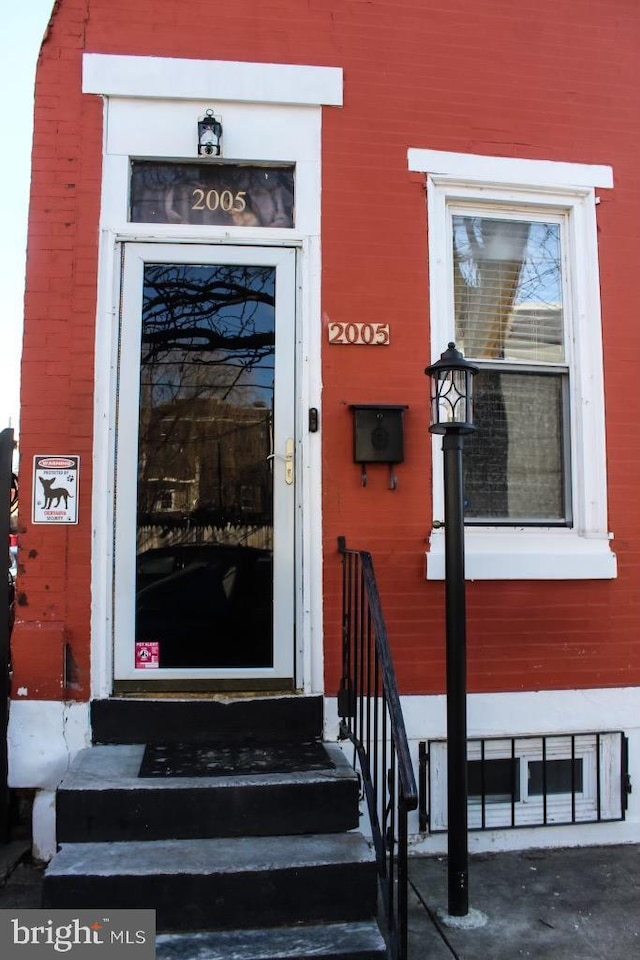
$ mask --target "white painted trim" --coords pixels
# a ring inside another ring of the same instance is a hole
[[[562,225],[568,270],[567,357],[570,367],[570,388],[573,527],[569,529],[534,527],[467,527],[465,571],[466,579],[611,579],[617,576],[616,559],[610,548],[607,514],[606,453],[601,318],[594,194],[593,188],[497,184],[498,170],[487,184],[471,183],[446,176],[428,176],[427,188],[432,361],[437,360],[448,341],[454,340],[453,270],[451,249],[450,210],[486,213],[505,211],[511,216],[551,218]],[[433,520],[444,520],[444,489],[441,439],[434,436],[432,446],[433,468]],[[433,529],[426,559],[426,577],[431,580],[444,580],[444,539],[441,531]]]
[[[321,108],[317,106],[282,107],[271,104],[222,103],[225,124],[225,156],[238,160],[285,161],[296,164],[296,228],[289,230],[130,223],[126,218],[130,156],[194,159],[194,119],[202,104],[172,100],[158,101],[106,97],[96,344],[96,382],[94,432],[92,615],[92,697],[107,698],[112,691],[112,609],[114,428],[117,354],[117,312],[119,293],[120,242],[124,241],[297,248],[298,256],[298,332],[297,353],[300,498],[296,504],[297,573],[296,620],[298,683],[306,693],[322,693],[324,686],[322,595],[322,520],[321,433],[309,434],[306,423],[308,407],[321,408],[321,245],[320,241],[321,193]],[[146,132],[151,124],[158,134],[149,140]]]
[[[574,530],[549,528],[484,528],[466,527],[465,532],[465,579],[470,580],[557,580],[612,579],[617,576],[616,557],[611,550],[608,536],[597,538],[580,537]],[[445,580],[445,553],[444,530],[436,529],[430,533],[430,551],[425,555],[427,580]]]
[[[307,694],[324,691],[323,603],[322,596],[322,439],[321,432],[310,433],[308,427],[309,407],[316,407],[321,425],[321,350],[310,332],[321,328],[315,324],[315,318],[319,319],[319,306],[321,302],[320,236],[309,238],[298,254],[296,349],[296,373],[299,397],[306,399],[298,405],[296,427],[299,446],[296,489],[296,575],[298,583],[296,641],[297,651],[296,676],[301,678],[303,691]],[[300,320],[305,317],[314,317],[314,324],[309,331]]]
[[[90,744],[89,704],[56,701],[12,700],[10,704],[7,741],[8,751],[8,784],[11,789],[35,789],[32,813],[32,853],[38,860],[49,861],[56,852],[55,791],[75,755]]]
[[[569,760],[572,756],[582,764],[582,787],[575,795],[575,820],[583,823],[599,819],[612,822],[621,816],[621,786],[620,781],[622,741],[619,732],[602,731],[596,737],[596,730],[591,729],[575,735],[575,740],[566,732],[547,741],[545,755],[547,760]],[[572,819],[571,792],[548,794],[545,813],[542,794],[530,794],[528,763],[543,760],[541,737],[533,736],[513,741],[509,738],[483,738],[484,759],[488,761],[515,758],[519,761],[519,797],[512,805],[511,798],[493,798],[484,805],[485,828],[508,829],[514,814],[520,827],[535,826],[541,827],[566,823]],[[430,739],[428,772],[429,820],[432,832],[446,831],[448,822],[447,801],[447,741]],[[468,821],[470,831],[482,827],[480,800],[469,800]],[[473,740],[468,745],[468,761],[481,760],[481,742]],[[596,769],[600,762],[600,792]]]
[[[38,790],[34,797],[32,811],[32,854],[36,860],[47,862],[51,860],[57,851],[56,836],[56,792],[52,790]]]
[[[621,730],[629,737],[629,773],[633,784],[640,782],[640,687],[573,690],[534,691],[518,693],[468,694],[468,737],[524,736],[531,734],[556,734]],[[534,848],[550,848],[627,843],[640,843],[640,794],[636,791],[629,796],[625,821],[597,824],[474,831],[469,834],[469,848],[472,853],[493,852]],[[400,697],[414,769],[418,771],[418,745],[420,741],[446,738],[446,695],[416,695]],[[441,856],[447,852],[447,834],[419,834],[417,813],[411,813],[409,825],[411,853]],[[328,697],[325,701],[325,737],[338,740],[337,700]],[[345,748],[350,759],[352,752],[347,744]]]
[[[8,782],[11,788],[35,788],[51,790],[56,788],[77,752],[90,744],[89,704],[57,701],[15,700],[10,701],[9,721],[7,738],[9,755]]]
[[[468,695],[468,732],[470,737],[517,736],[531,734],[556,734],[602,730],[622,730],[629,738],[629,772],[633,784],[640,782],[640,688],[581,689]],[[36,825],[34,812],[34,841],[42,851],[55,851],[54,821],[50,811],[53,792],[76,754],[90,744],[89,704],[85,703],[62,703],[58,701],[14,700],[10,704],[8,740],[9,760],[9,787],[42,790]],[[497,830],[470,834],[470,850],[476,852],[532,848],[611,844],[627,842],[640,843],[640,792],[631,793],[625,822],[564,827]],[[401,701],[414,768],[418,769],[418,741],[446,737],[446,697],[442,695],[402,696]],[[412,850],[417,853],[439,854],[446,852],[446,835],[423,836],[418,833],[417,814],[411,814]],[[325,698],[325,738],[338,741],[337,702],[335,698]]]
[[[107,96],[152,98],[170,100],[205,100],[302,105],[322,105],[341,106],[343,102],[343,68],[317,66],[132,56],[85,53],[83,57],[83,92]]]
[[[119,251],[114,234],[110,231],[102,231],[99,244],[98,291],[96,323],[94,378],[95,386],[92,502],[94,540],[92,556],[91,655],[91,696],[98,698],[108,696],[112,690],[113,667],[113,647],[109,640],[113,632],[113,592],[114,518],[113,514],[114,484],[115,431],[111,418],[111,398],[115,397],[117,388],[118,334],[117,304],[119,300],[120,274]]]
[[[590,187],[613,188],[613,172],[611,166],[504,157],[495,157],[424,149],[408,148],[408,166],[410,171],[444,175],[469,181],[479,181],[490,183],[568,187]]]

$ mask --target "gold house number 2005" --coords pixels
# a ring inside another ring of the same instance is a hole
[[[230,190],[226,189],[219,191],[215,189],[204,190],[200,188],[196,188],[191,192],[194,199],[191,209],[196,210],[204,210],[215,211],[219,209],[225,212],[243,212],[246,208],[247,204],[245,198],[248,191],[236,191],[235,193]]]
[[[347,322],[330,322],[328,326],[328,336],[330,344],[348,344],[353,345],[357,344],[372,345],[388,345],[390,341],[389,323]]]

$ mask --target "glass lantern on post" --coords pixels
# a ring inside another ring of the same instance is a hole
[[[473,384],[478,367],[466,360],[451,341],[439,360],[424,371],[431,379],[431,407],[430,432],[443,436],[445,511],[444,515],[445,539],[446,666],[447,686],[447,708],[448,912],[451,917],[467,916],[469,912],[468,867],[468,815],[466,677],[466,609],[464,560],[464,524],[463,451],[464,435],[476,430],[473,420]]]
[[[455,343],[450,342],[447,349],[436,362],[426,369],[425,373],[431,377],[431,409],[430,432],[443,435],[452,432],[463,434],[473,432],[476,428],[473,419],[473,392],[474,378],[479,368],[465,359],[460,351],[456,349]]]

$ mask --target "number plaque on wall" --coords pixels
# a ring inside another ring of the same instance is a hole
[[[328,323],[328,340],[331,344],[370,345],[390,345],[390,330],[389,323],[345,322],[333,322]]]
[[[130,206],[129,221],[139,223],[194,224],[251,227],[294,228],[294,169],[290,166],[266,166],[218,163],[179,163],[133,160],[131,167]]]

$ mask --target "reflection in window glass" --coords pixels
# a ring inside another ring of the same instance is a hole
[[[130,217],[131,222],[205,225],[256,228],[293,228],[295,219],[294,196],[294,170],[293,166],[232,164],[227,163],[167,162],[133,160],[131,167],[130,200]]]
[[[569,524],[572,518],[569,497],[567,415],[566,405],[568,371],[565,363],[563,286],[560,223],[455,214],[452,218],[455,323],[456,341],[467,357],[481,362],[475,385],[475,420],[478,430],[468,438],[465,449],[465,519],[479,523],[508,523]]]
[[[151,264],[145,265],[142,312],[137,523],[138,556],[136,642],[158,645],[160,667],[259,667],[273,664],[272,623],[272,447],[275,345],[275,271],[272,267],[241,265]]]
[[[541,795],[581,793],[583,789],[583,759],[556,759],[544,761],[529,761],[528,768],[528,792],[530,796],[543,796]]]
[[[484,799],[488,803],[520,801],[520,758],[502,758],[501,759],[469,760],[467,765],[468,777],[468,796],[471,801]]]
[[[562,522],[565,515],[563,409],[563,374],[547,374],[521,373],[482,369],[475,378],[475,411],[477,430],[466,438],[464,463],[465,481],[465,518],[472,519]]]
[[[530,361],[535,362],[562,362],[564,358],[563,337],[563,307],[559,224],[554,224],[464,216],[453,216],[454,251],[454,283],[456,340],[468,358]]]

